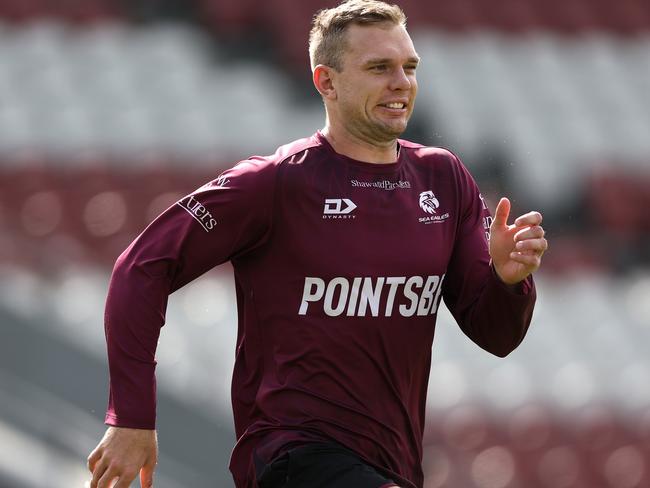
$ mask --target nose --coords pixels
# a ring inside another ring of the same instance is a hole
[[[394,75],[391,81],[391,89],[396,90],[408,90],[412,87],[412,83],[411,76],[407,73],[403,67],[399,67],[394,71]]]

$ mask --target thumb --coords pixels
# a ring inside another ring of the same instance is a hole
[[[499,202],[497,206],[495,211],[495,215],[493,221],[493,226],[502,228],[508,226],[507,222],[511,208],[511,204],[508,198],[502,197]]]
[[[141,488],[153,488],[153,483],[155,463],[151,463],[149,462],[142,467],[140,471],[140,484]]]

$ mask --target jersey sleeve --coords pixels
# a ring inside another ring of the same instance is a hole
[[[168,295],[212,268],[234,258],[242,256],[263,244],[270,230],[274,180],[274,166],[256,161],[244,161],[173,205],[150,224],[117,259],[110,281],[105,310],[105,330],[108,353],[110,380],[109,401],[105,421],[108,425],[136,428],[154,429],[156,414],[155,355],[160,329],[164,325]]]
[[[445,303],[464,333],[474,342],[482,348],[502,358],[513,351],[523,340],[531,321],[536,295],[532,274],[514,287],[504,284],[497,275],[490,261],[488,241],[489,237],[489,229],[492,218],[475,182],[467,170],[458,159],[454,157],[456,165],[460,203],[459,208],[460,213],[458,231],[443,288],[443,296]]]

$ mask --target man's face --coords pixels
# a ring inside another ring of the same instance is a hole
[[[334,72],[332,79],[337,95],[329,112],[330,123],[341,125],[354,136],[364,141],[375,144],[384,144],[392,142],[404,132],[413,110],[417,91],[416,70],[419,59],[409,35],[404,27],[387,23],[375,25],[363,26],[354,24],[348,27],[346,34],[347,48],[342,56],[343,66],[341,72]]]

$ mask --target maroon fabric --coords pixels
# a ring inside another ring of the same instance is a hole
[[[488,211],[471,176],[457,158],[446,150],[401,141],[396,164],[367,164],[337,154],[319,133],[282,147],[273,156],[249,158],[177,203],[155,220],[117,260],[108,292],[105,323],[110,369],[110,395],[106,421],[110,425],[145,428],[155,427],[155,350],[169,294],[218,264],[231,259],[235,274],[239,320],[232,398],[237,443],[230,462],[237,487],[254,487],[253,457],[267,461],[291,441],[336,441],[354,451],[405,486],[423,486],[421,463],[426,396],[437,309],[441,295],[462,329],[477,345],[503,357],[520,343],[528,328],[535,299],[534,282],[529,278],[514,292],[501,283],[490,268],[487,241]]]

